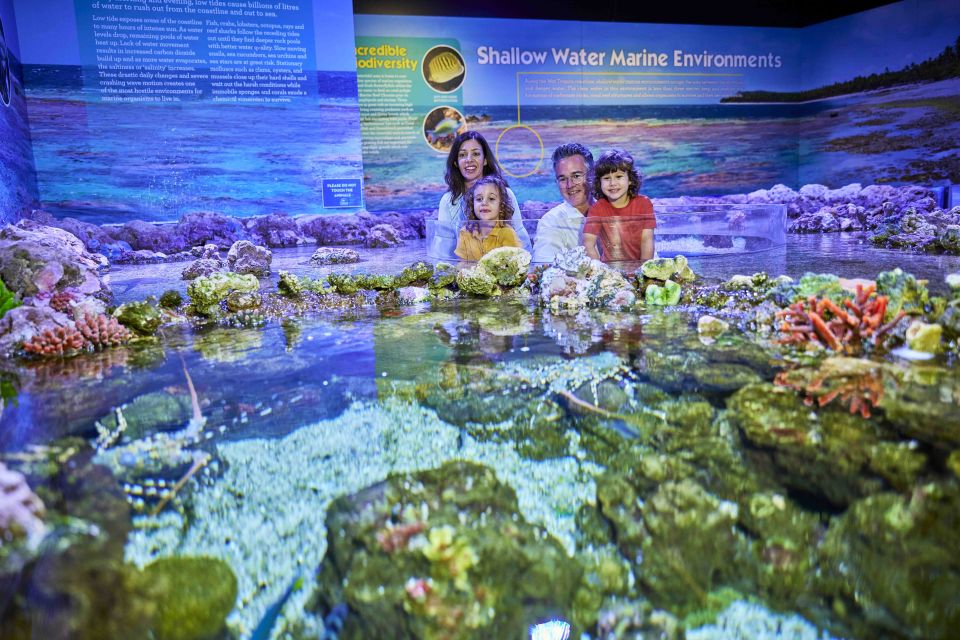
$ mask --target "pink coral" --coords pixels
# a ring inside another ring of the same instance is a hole
[[[30,354],[44,356],[69,355],[84,348],[87,344],[86,338],[75,328],[65,326],[46,330],[32,338],[23,345],[24,351]]]
[[[53,294],[50,300],[50,307],[56,311],[61,312],[66,312],[77,302],[77,298],[70,291],[61,291]]]
[[[45,528],[42,518],[45,513],[44,505],[37,495],[30,489],[23,474],[9,469],[0,462],[0,545],[24,537],[35,539],[43,533]]]
[[[99,350],[107,347],[118,346],[125,343],[131,339],[132,334],[126,327],[122,326],[116,318],[100,314],[95,315],[87,312],[83,317],[76,321],[76,328],[91,346]]]

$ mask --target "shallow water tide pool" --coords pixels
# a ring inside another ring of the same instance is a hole
[[[950,353],[921,363],[879,352],[866,359],[788,352],[748,314],[693,304],[633,311],[552,312],[521,292],[495,299],[453,299],[399,305],[382,297],[300,316],[236,315],[199,326],[165,325],[160,339],[60,361],[4,363],[0,443],[5,464],[22,472],[46,505],[48,534],[31,554],[4,557],[1,637],[155,638],[387,638],[523,638],[533,623],[557,617],[571,623],[578,637],[810,638],[949,637],[957,622],[960,513],[960,374]],[[787,249],[690,261],[698,275],[718,280],[762,270],[798,277],[808,270],[871,278],[899,264],[944,294],[943,274],[960,270],[960,259],[866,250],[856,236],[790,237]],[[176,288],[182,264],[115,267],[109,278],[119,303]],[[418,247],[369,253],[349,271],[394,272],[420,257]],[[277,251],[272,268],[317,278],[327,272],[307,264],[312,249]],[[708,338],[697,330],[697,320],[709,311],[730,320],[729,330]],[[870,400],[866,416],[857,409],[856,398]]]

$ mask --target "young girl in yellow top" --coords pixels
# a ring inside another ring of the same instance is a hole
[[[505,221],[510,220],[514,212],[507,194],[506,184],[499,176],[490,175],[479,178],[468,191],[465,198],[467,222],[460,231],[455,251],[456,255],[465,260],[476,261],[486,253],[493,249],[506,246],[519,248],[523,246],[515,230]]]

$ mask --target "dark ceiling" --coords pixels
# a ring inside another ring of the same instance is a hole
[[[888,1],[846,0],[772,0],[768,1],[718,0],[708,3],[661,0],[601,0],[596,4],[583,0],[481,0],[477,2],[459,2],[453,0],[353,0],[354,12],[360,14],[380,14],[502,18],[521,19],[552,19],[586,21],[785,27],[802,27],[892,3]]]

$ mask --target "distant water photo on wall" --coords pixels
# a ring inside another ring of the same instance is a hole
[[[195,211],[214,211],[239,218],[273,213],[306,214],[323,212],[322,181],[360,176],[361,166],[355,72],[316,72],[317,94],[281,104],[226,104],[200,99],[188,102],[131,104],[96,101],[85,84],[81,66],[26,65],[26,82],[38,177],[45,208],[58,217],[69,216],[93,223],[123,222],[130,219],[165,222]]]

